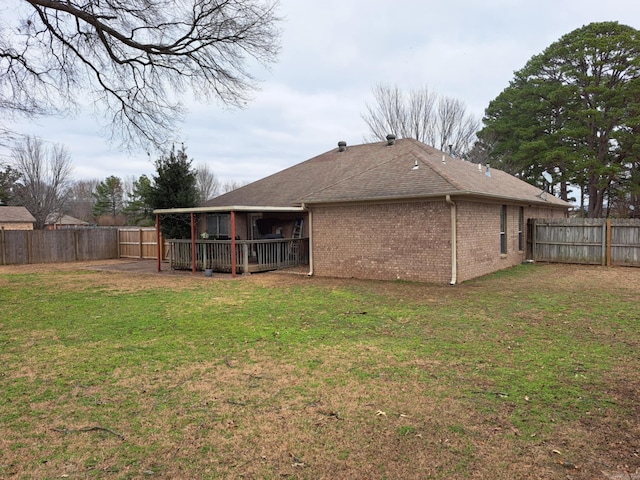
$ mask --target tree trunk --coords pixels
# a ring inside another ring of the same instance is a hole
[[[599,218],[602,212],[603,197],[600,193],[600,189],[597,188],[597,178],[590,178],[588,182],[588,203],[587,218]]]
[[[560,184],[560,198],[565,201],[568,201],[568,191],[567,182],[565,181],[561,181]]]

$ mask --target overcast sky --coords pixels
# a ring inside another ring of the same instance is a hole
[[[636,0],[456,0],[441,1],[425,0],[379,1],[375,0],[280,0],[282,47],[278,62],[268,70],[254,70],[261,88],[244,110],[226,110],[215,104],[205,105],[197,99],[187,99],[190,110],[176,140],[184,143],[195,165],[207,164],[221,181],[253,181],[332,149],[343,139],[350,145],[362,143],[368,131],[361,115],[372,100],[371,87],[382,82],[408,89],[427,86],[433,93],[461,99],[473,114],[481,117],[488,104],[506,87],[513,76],[529,59],[565,34],[590,22],[615,21],[640,29],[640,2]],[[130,154],[113,150],[99,132],[99,122],[86,115],[72,119],[46,119],[17,127],[20,131],[65,145],[71,154],[76,179],[103,179],[111,175],[127,178],[154,174],[153,160],[158,156],[141,151]]]

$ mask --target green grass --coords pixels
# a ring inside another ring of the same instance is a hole
[[[452,288],[419,284],[302,279],[298,281],[207,281],[173,276],[174,288],[140,278],[138,288],[119,288],[120,276],[101,273],[0,274],[0,419],[4,433],[0,452],[0,475],[18,478],[70,476],[103,478],[224,478],[245,475],[261,478],[340,476],[346,471],[362,472],[355,478],[468,478],[476,471],[499,477],[514,468],[496,453],[506,446],[520,453],[524,472],[527,457],[564,435],[565,444],[593,435],[591,451],[573,450],[588,473],[587,458],[606,454],[607,445],[597,443],[596,434],[610,423],[588,427],[599,416],[621,426],[635,415],[633,399],[620,395],[620,383],[637,385],[640,305],[637,270],[621,272],[634,278],[634,288],[622,279],[618,285],[589,279],[587,268],[575,279],[569,267],[522,266]],[[81,431],[86,426],[99,426],[124,435],[124,442],[107,430]],[[553,462],[539,461],[539,472],[553,471]],[[294,452],[306,466],[291,466]]]

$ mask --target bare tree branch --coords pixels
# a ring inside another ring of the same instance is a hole
[[[169,139],[184,111],[179,101],[188,92],[200,100],[215,100],[234,107],[242,107],[257,84],[249,69],[256,63],[266,66],[275,61],[279,48],[277,0],[8,0],[22,8],[9,28],[0,29],[0,110],[10,115],[27,116],[68,113],[84,103],[93,104],[105,120],[105,127],[111,138],[122,146],[161,146]]]
[[[367,104],[367,112],[362,117],[369,127],[370,135],[365,140],[372,141],[385,140],[387,134],[393,133],[401,138],[412,138],[444,151],[452,150],[458,156],[466,156],[473,146],[476,132],[480,127],[479,119],[467,113],[464,103],[460,100],[449,97],[441,97],[427,89],[411,90],[406,95],[398,87],[381,84],[373,87],[374,105]]]

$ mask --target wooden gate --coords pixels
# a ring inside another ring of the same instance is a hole
[[[156,259],[158,246],[156,236],[156,229],[153,227],[145,227],[143,228],[118,228],[118,235],[119,257],[124,258],[151,259]],[[160,233],[160,245],[162,249],[161,258],[167,258],[168,252],[168,243]]]

